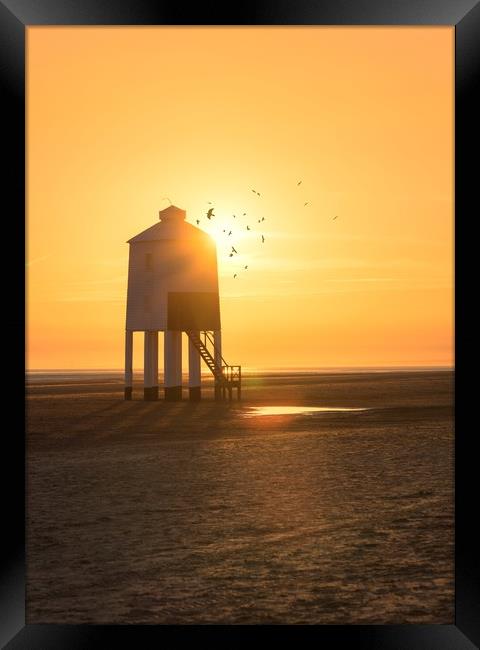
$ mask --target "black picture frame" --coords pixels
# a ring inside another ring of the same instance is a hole
[[[254,640],[259,642],[314,643],[329,648],[345,647],[377,649],[467,650],[480,644],[479,587],[476,573],[478,538],[474,533],[476,473],[474,447],[477,427],[468,422],[467,358],[466,345],[474,345],[473,320],[468,318],[468,300],[459,302],[460,289],[474,273],[472,261],[475,257],[470,229],[479,213],[474,210],[478,163],[468,164],[478,154],[477,117],[480,108],[474,101],[475,82],[480,60],[480,3],[476,0],[335,0],[328,2],[306,0],[272,0],[246,1],[233,5],[204,2],[189,7],[186,3],[149,0],[0,0],[0,84],[3,108],[2,151],[4,161],[2,191],[4,250],[3,257],[6,335],[4,339],[8,380],[3,390],[6,417],[2,433],[3,524],[0,590],[0,643],[10,650],[103,647],[114,647],[118,644],[139,647],[186,642],[201,645],[237,646]],[[183,25],[447,25],[455,27],[455,238],[456,242],[455,279],[456,286],[455,315],[460,314],[462,333],[455,336],[456,365],[455,510],[455,625],[331,626],[84,626],[25,625],[25,361],[25,274],[24,269],[25,219],[25,28],[34,25]]]

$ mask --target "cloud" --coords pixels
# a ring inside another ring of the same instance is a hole
[[[104,258],[96,260],[90,260],[90,263],[97,266],[118,267],[122,267],[126,269],[128,268],[128,256],[121,258]]]
[[[127,279],[127,275],[123,274],[122,276],[118,276],[113,278],[101,279],[96,279],[75,281],[71,281],[67,284],[73,285],[88,286],[93,285],[114,284],[121,283],[125,283]]]
[[[330,294],[375,293],[384,291],[391,292],[438,291],[453,290],[453,286],[447,282],[411,284],[413,282],[392,283],[386,278],[384,283],[379,279],[372,279],[372,283],[365,279],[366,284],[363,287],[359,282],[354,286],[341,288],[333,286],[321,288],[304,289],[300,288],[284,291],[253,288],[249,290],[233,292],[227,291],[221,292],[220,299],[244,299],[263,300],[271,298],[287,299],[320,296]],[[346,279],[346,283],[351,282]]]
[[[36,258],[33,260],[32,260],[25,262],[25,266],[27,267],[31,267],[32,265],[44,260],[48,259],[49,256],[45,256],[37,258]]]
[[[280,259],[276,257],[258,257],[246,255],[240,259],[246,259],[252,271],[257,270],[267,273],[281,274],[320,270],[328,270],[337,271],[358,269],[379,271],[384,270],[388,272],[397,269],[425,269],[431,266],[428,262],[419,259],[403,258],[392,259],[387,261],[376,262],[366,259],[357,258],[327,257],[308,260],[301,258]],[[239,267],[243,262],[239,260],[228,268],[226,266],[228,262],[220,266],[220,277],[230,277],[232,272]]]
[[[54,302],[72,302],[76,303],[79,302],[94,303],[98,302],[105,303],[126,303],[126,297],[125,292],[120,293],[94,292],[88,292],[69,295],[60,296],[53,299]]]

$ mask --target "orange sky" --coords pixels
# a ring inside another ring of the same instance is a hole
[[[217,222],[224,357],[245,367],[286,367],[451,365],[453,358],[453,28],[196,27],[116,28],[28,27],[27,32],[27,368],[122,368],[123,362],[128,246],[126,240],[156,222],[169,197],[194,224],[214,202]],[[229,259],[221,225],[222,219],[247,212],[253,230],[265,216],[264,229],[235,240],[240,243],[239,258]],[[135,335],[135,367],[141,367],[141,340]],[[258,244],[260,231],[267,237],[264,245]],[[232,278],[245,263],[250,269]]]

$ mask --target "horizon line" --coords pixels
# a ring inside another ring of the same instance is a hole
[[[404,370],[422,369],[455,370],[455,364],[387,364],[383,365],[350,365],[328,366],[243,366],[242,370],[249,372],[256,371],[290,371],[294,370],[301,371],[356,370],[391,369]],[[109,372],[123,373],[125,369],[121,367],[111,368],[107,367],[91,368],[64,368],[56,367],[54,368],[26,368],[25,372]],[[139,373],[143,373],[143,367],[133,368],[133,372]],[[182,373],[188,374],[188,368],[182,369]],[[211,374],[202,370],[202,374]],[[158,374],[162,374],[161,369]]]

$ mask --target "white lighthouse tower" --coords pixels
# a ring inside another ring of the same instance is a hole
[[[133,375],[132,363],[133,351],[133,331],[144,331],[144,400],[158,399],[158,332],[164,332],[164,392],[166,401],[182,400],[182,332],[189,338],[189,396],[191,400],[199,400],[201,396],[201,359],[205,362],[215,379],[215,399],[232,398],[232,389],[236,388],[240,398],[241,366],[229,366],[223,359],[221,349],[221,330],[216,247],[212,238],[203,231],[186,222],[186,212],[172,205],[159,212],[160,221],[128,241],[130,245],[126,322],[125,371],[125,399],[132,399]]]

